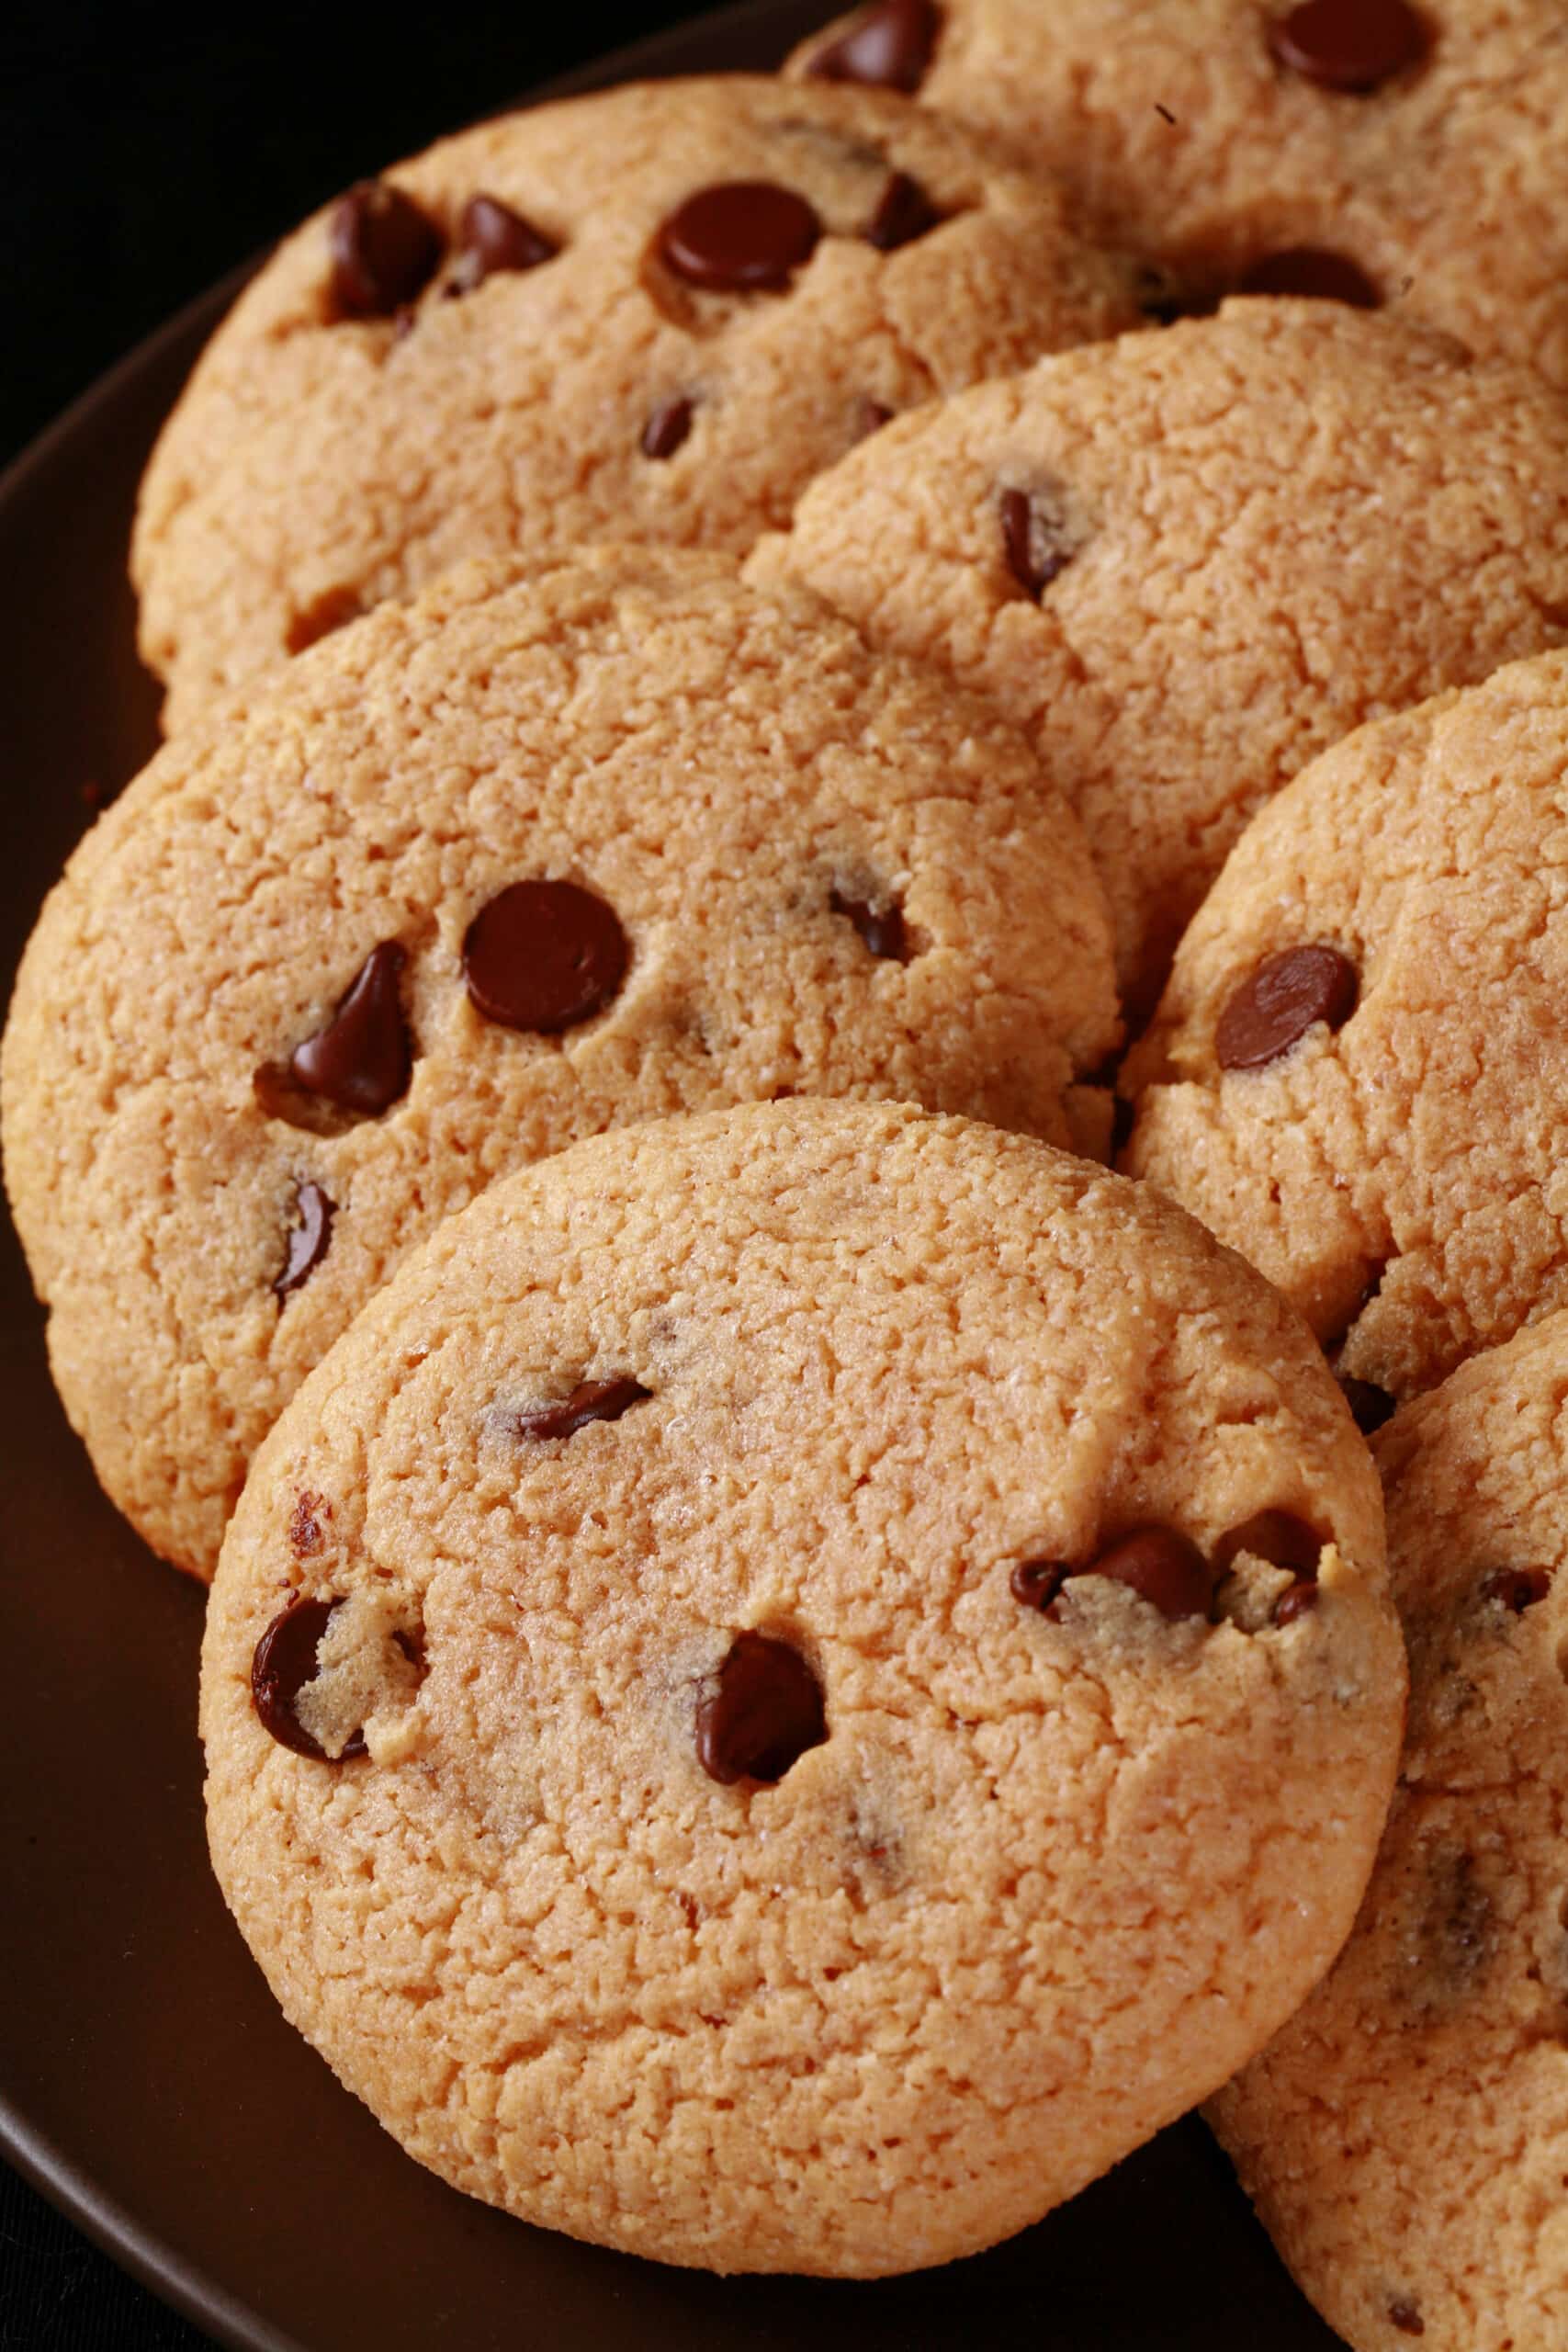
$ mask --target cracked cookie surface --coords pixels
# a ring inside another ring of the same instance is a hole
[[[308,654],[220,721],[173,741],[84,842],[47,904],[23,962],[0,1061],[7,1186],[49,1324],[52,1371],[106,1487],[158,1551],[207,1575],[251,1453],[297,1384],[409,1246],[493,1178],[609,1125],[795,1091],[903,1097],[1083,1146],[1108,1134],[1110,1098],[1080,1084],[1118,1039],[1107,916],[1079,831],[1019,736],[934,680],[876,656],[821,607],[744,590],[725,557],[637,549],[592,554],[513,583],[479,565]]]
[[[1308,1333],[1251,1271],[1155,1194],[1032,1141],[898,1106],[795,1101],[598,1136],[493,1190],[431,1238],[315,1372],[265,1443],[229,1532],[209,1610],[201,1700],[212,1849],[227,1899],[288,2016],[415,2155],[460,2187],[539,2222],[660,2258],[716,2267],[875,2275],[953,2258],[1022,2228],[1223,2080],[1297,2004],[1348,1932],[1385,1814],[1403,1716],[1404,1657],[1382,1571],[1380,1496],[1371,1462]],[[296,1703],[321,1755],[279,1739],[252,1699],[256,1647],[309,1605],[337,1610]]]
[[[890,413],[1137,321],[1131,269],[1080,239],[1054,185],[991,157],[981,141],[895,96],[738,77],[628,86],[521,112],[449,139],[312,220],[283,245],[219,330],[161,439],[141,490],[133,550],[143,658],[168,684],[170,725],[376,602],[410,592],[457,560],[598,541],[660,541],[740,549],[787,517],[798,490]]]

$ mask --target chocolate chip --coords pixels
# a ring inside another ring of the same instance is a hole
[[[511,885],[489,901],[469,923],[463,944],[464,968],[470,999],[482,1014],[503,1026],[555,1035],[591,1017],[615,996],[624,979],[630,949],[615,911],[599,896],[567,880],[530,880]]]
[[[261,1723],[275,1741],[312,1760],[330,1761],[324,1751],[299,1721],[294,1705],[302,1689],[315,1678],[318,1648],[339,1600],[297,1597],[266,1628],[254,1652],[251,1676],[253,1704]],[[367,1753],[362,1731],[355,1731],[343,1750],[339,1761]]]
[[[346,317],[390,316],[417,298],[435,274],[442,257],[443,241],[438,228],[412,198],[388,183],[373,180],[359,183],[342,198],[331,216],[329,233],[333,301],[340,315]]]
[[[564,1400],[520,1410],[508,1418],[509,1427],[515,1436],[535,1439],[568,1439],[592,1421],[615,1422],[635,1405],[648,1398],[653,1393],[629,1375],[618,1375],[609,1380],[579,1384]]]
[[[1213,1553],[1216,1568],[1223,1573],[1228,1570],[1236,1556],[1244,1552],[1303,1578],[1314,1578],[1324,1542],[1313,1528],[1294,1513],[1272,1509],[1258,1512],[1224,1536]]]
[[[940,224],[942,217],[919,181],[903,172],[895,172],[886,183],[864,234],[866,241],[880,251],[889,252],[914,242]]]
[[[643,454],[652,459],[660,460],[671,458],[687,440],[693,422],[694,405],[689,397],[678,396],[660,403],[649,415],[639,443]]]
[[[932,0],[877,0],[877,4],[863,11],[844,34],[815,53],[809,61],[807,72],[819,78],[879,85],[912,94],[925,77],[941,28],[941,12]]]
[[[1404,0],[1304,0],[1269,26],[1269,45],[1279,64],[1326,88],[1351,93],[1366,93],[1426,58],[1430,40],[1424,19]]]
[[[1544,1600],[1551,1588],[1552,1574],[1548,1567],[1532,1566],[1497,1570],[1488,1576],[1481,1587],[1482,1599],[1498,1604],[1517,1614]]]
[[[1404,2301],[1397,2301],[1390,2304],[1388,2314],[1391,2324],[1402,2333],[1414,2336],[1425,2335],[1425,2322],[1414,2306]]]
[[[1398,1399],[1376,1385],[1342,1373],[1336,1374],[1358,1429],[1365,1435],[1373,1434],[1390,1420],[1397,1409]]]
[[[1354,966],[1338,950],[1320,944],[1290,947],[1262,960],[1233,993],[1220,1015],[1215,1031],[1216,1056],[1223,1069],[1259,1069],[1278,1059],[1321,1021],[1337,1032],[1352,1016],[1359,999],[1359,978]]]
[[[1271,1621],[1277,1627],[1282,1627],[1314,1610],[1318,1605],[1319,1589],[1315,1578],[1298,1578],[1280,1594],[1271,1611]]]
[[[810,259],[821,234],[821,224],[810,203],[795,192],[771,182],[732,182],[713,185],[690,196],[662,225],[657,241],[664,262],[675,276],[699,288],[728,291],[778,289],[787,285],[793,272]]]
[[[725,1785],[744,1779],[771,1783],[781,1780],[805,1750],[825,1742],[828,1733],[821,1690],[807,1662],[787,1643],[750,1632],[739,1634],[719,1668],[715,1690],[699,1705],[696,1717],[697,1758],[709,1777]]]
[[[903,962],[908,960],[908,944],[902,910],[897,902],[889,900],[882,910],[875,909],[868,902],[853,899],[835,888],[829,895],[830,910],[851,922],[871,954],[877,958]]]
[[[1239,280],[1237,290],[1243,294],[1319,299],[1367,310],[1380,308],[1382,299],[1379,288],[1353,259],[1328,250],[1298,246],[1267,255],[1251,264]]]
[[[1217,1577],[1196,1545],[1174,1530],[1151,1526],[1136,1529],[1119,1540],[1080,1574],[1109,1577],[1131,1588],[1171,1621],[1209,1615]]]
[[[359,1115],[373,1116],[384,1112],[408,1090],[412,1069],[412,1046],[400,999],[399,977],[407,960],[405,949],[396,941],[378,944],[361,967],[328,1023],[293,1050],[287,1069],[290,1080],[308,1092]]]
[[[1008,565],[1018,582],[1030,595],[1038,597],[1069,563],[1072,553],[1060,543],[1060,517],[1050,511],[1043,500],[1016,488],[1002,492],[998,507]]]
[[[335,1205],[322,1189],[308,1179],[298,1183],[295,1202],[300,1221],[288,1234],[285,1265],[271,1287],[281,1301],[302,1285],[327,1253]]]
[[[460,218],[458,229],[458,259],[446,289],[447,295],[466,294],[492,274],[526,272],[555,257],[560,250],[558,243],[510,207],[489,196],[480,193],[468,200]]]
[[[1014,1566],[1010,1577],[1010,1589],[1014,1599],[1025,1606],[1043,1612],[1049,1611],[1059,1595],[1063,1585],[1076,1571],[1069,1564],[1043,1559],[1021,1563]]]

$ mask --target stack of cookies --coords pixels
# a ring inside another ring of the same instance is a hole
[[[16,987],[1,1064],[6,1186],[49,1321],[51,1369],[104,1487],[161,1555],[212,1585],[200,1690],[212,1856],[229,1905],[288,2017],[420,2162],[525,2219],[671,2262],[869,2278],[949,2260],[1021,2229],[1201,2100],[1292,2269],[1354,2346],[1530,2352],[1568,2341],[1568,317],[1551,136],[1568,118],[1568,35],[1547,2],[877,0],[768,77],[637,85],[505,117],[351,191],[265,266],[204,356],[147,473],[133,551],[145,656],[167,684],[168,743],[85,839],[44,909]]]

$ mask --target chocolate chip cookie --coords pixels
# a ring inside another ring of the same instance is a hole
[[[873,2276],[959,2256],[1026,2225],[1223,2080],[1287,2017],[1348,1932],[1384,1816],[1397,1757],[1405,1679],[1371,1462],[1309,1333],[1252,1272],[1156,1194],[1029,1140],[902,1106],[794,1101],[598,1136],[487,1193],[405,1265],[302,1388],[262,1450],[227,1537],[208,1613],[202,1703],[211,1845],[225,1895],[288,2016],[413,2154],[458,2186],[535,2222],[667,2261]]]
[[[1150,1012],[1179,935],[1250,814],[1305,762],[1362,721],[1568,638],[1568,409],[1531,371],[1510,362],[1472,363],[1448,339],[1323,302],[1228,302],[1219,316],[1050,358],[1021,379],[976,388],[887,427],[805,494],[791,534],[757,550],[752,577],[807,582],[883,644],[937,662],[1022,724],[1083,818],[1116,911],[1120,976],[1134,1014]]]
[[[743,590],[728,558],[637,549],[573,560],[507,588],[482,566],[367,620],[289,669],[243,713],[170,745],[79,849],[30,942],[4,1043],[6,1177],[49,1326],[55,1378],[108,1491],[158,1551],[208,1574],[251,1453],[293,1389],[409,1245],[493,1178],[614,1123],[796,1091],[908,1097],[1064,1141],[1108,1137],[1109,1098],[1077,1084],[1117,1038],[1108,921],[1076,820],[1050,796],[1022,740],[938,682],[876,656],[821,608]]]
[[[1568,2229],[1562,2188],[1568,2166],[1568,1702],[1563,1663],[1568,1642],[1568,1316],[1559,1313],[1458,1372],[1439,1390],[1403,1410],[1375,1442],[1387,1496],[1391,1566],[1412,1657],[1411,1715],[1397,1797],[1355,1934],[1330,1977],[1265,2053],[1215,2100],[1212,2115],[1286,2261],[1329,2321],[1360,2352],[1398,2352],[1415,2337],[1427,2352],[1554,2352],[1568,2337]]]
[[[913,93],[1064,177],[1100,234],[1145,253],[1159,267],[1150,298],[1157,305],[1202,303],[1232,290],[1319,293],[1363,306],[1390,305],[1459,335],[1479,354],[1508,353],[1568,389],[1568,238],[1561,199],[1568,101],[1568,25],[1556,0],[881,0],[804,45],[795,70],[828,85],[884,85]]]
[[[1138,1102],[1127,1162],[1241,1250],[1303,1309],[1348,1381],[1364,1419],[1435,1385],[1468,1355],[1507,1340],[1526,1320],[1568,1302],[1568,655],[1510,665],[1486,683],[1361,729],[1307,770],[1253,822],[1189,932],[1154,1027],[1129,1057],[1122,1081]]]
[[[1056,189],[895,95],[729,77],[626,87],[540,107],[481,126],[352,191],[285,243],[218,332],[163,436],[143,485],[133,550],[144,659],[168,684],[171,723],[386,597],[408,593],[457,560],[593,541],[659,541],[745,548],[764,526],[785,522],[798,490],[890,413],[1136,319],[1133,271],[1083,243]]]

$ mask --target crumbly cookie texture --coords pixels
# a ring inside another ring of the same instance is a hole
[[[1346,1375],[1400,1399],[1435,1385],[1468,1355],[1506,1340],[1525,1322],[1568,1300],[1568,861],[1563,836],[1568,756],[1568,656],[1550,654],[1359,732],[1314,765],[1255,820],[1187,935],[1156,1024],[1129,1057],[1123,1078],[1138,1106],[1126,1161],[1244,1252],[1302,1308]]]
[[[731,77],[627,86],[540,107],[476,128],[390,171],[375,197],[321,213],[282,246],[215,336],[158,445],[141,492],[133,550],[143,657],[169,686],[166,719],[183,724],[221,688],[272,666],[357,612],[417,587],[457,560],[594,541],[658,541],[745,549],[765,526],[783,525],[800,489],[888,413],[1138,321],[1134,269],[1083,243],[1055,185],[998,159],[984,143],[889,92],[796,88],[770,78]],[[752,195],[690,209],[691,198],[739,182]]]
[[[468,2191],[572,2234],[688,2265],[877,2276],[959,2256],[1026,2225],[1227,2076],[1297,2005],[1348,1931],[1384,1816],[1397,1758],[1405,1677],[1371,1464],[1308,1332],[1251,1271],[1153,1193],[1027,1139],[897,1106],[798,1101],[602,1136],[502,1186],[442,1227],[316,1370],[263,1448],[226,1540],[208,1617],[201,1699],[212,1851],[227,1899],[289,2018],[417,2157]],[[315,1607],[328,1636],[279,1679],[279,1644]],[[388,1664],[371,1701],[345,1678],[365,1648]],[[421,1662],[413,1697],[391,1655]]]
[[[807,42],[793,62],[798,74],[823,64],[871,83],[886,77],[1064,177],[1097,229],[1164,264],[1173,294],[1200,298],[1237,288],[1258,272],[1349,270],[1365,282],[1356,292],[1458,334],[1480,354],[1510,354],[1568,388],[1568,244],[1560,197],[1568,101],[1568,28],[1557,0],[1339,0],[1304,6],[1280,0],[889,0]]]
[[[1438,1391],[1402,1410],[1375,1442],[1387,1493],[1390,1564],[1412,1657],[1411,1722],[1397,1795],[1356,1932],[1331,1976],[1264,2054],[1214,2101],[1210,2112],[1284,2258],[1329,2321],[1360,2352],[1395,2352],[1416,2336],[1427,2352],[1555,2352],[1568,2337],[1568,2059],[1565,2054],[1568,1700],[1562,1667],[1568,1612],[1568,1317],[1560,1312],[1456,1373]]]
[[[476,566],[405,606],[388,606],[165,751],[85,841],[47,905],[23,963],[0,1065],[7,1184],[49,1325],[55,1378],[110,1494],[160,1552],[207,1575],[252,1452],[298,1383],[412,1243],[493,1178],[612,1124],[798,1091],[908,1098],[1080,1146],[1109,1140],[1110,1097],[1077,1082],[1118,1040],[1108,918],[1079,830],[1013,731],[913,668],[880,658],[823,609],[742,589],[726,558],[638,548],[586,555],[509,587]]]
[[[752,578],[805,581],[884,645],[932,661],[992,696],[1031,736],[1084,820],[1114,906],[1122,982],[1135,1014],[1151,1010],[1180,933],[1250,815],[1307,761],[1362,721],[1559,643],[1568,632],[1568,409],[1539,379],[1512,363],[1472,364],[1447,339],[1332,304],[1228,302],[1220,316],[1048,359],[1021,378],[978,388],[887,428],[806,493],[788,537],[767,539],[750,560]]]

